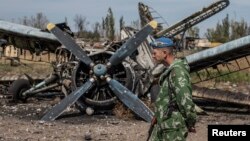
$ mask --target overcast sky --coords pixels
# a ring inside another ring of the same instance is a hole
[[[80,14],[86,17],[90,24],[90,25],[96,22],[101,22],[102,17],[106,16],[108,8],[111,7],[113,12],[116,19],[116,26],[118,26],[120,17],[123,16],[125,21],[126,25],[130,25],[131,21],[139,20],[138,7],[138,2],[142,2],[149,6],[153,8],[171,25],[179,21],[195,12],[200,10],[216,0],[0,0],[0,19],[11,21],[11,20],[21,18],[25,16],[29,17],[39,12],[44,13],[50,21],[55,23],[64,21],[66,16],[70,25],[73,30],[75,28],[73,20],[76,14]],[[249,0],[230,0],[230,5],[226,9],[214,16],[204,21],[198,25],[201,31],[201,35],[202,37],[207,28],[214,27],[217,22],[226,16],[227,12],[231,19],[241,20],[242,17],[250,24],[250,19],[249,12],[250,4]]]

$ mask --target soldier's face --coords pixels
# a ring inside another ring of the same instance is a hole
[[[166,52],[160,49],[153,49],[152,56],[156,63],[163,63],[165,60],[166,54],[167,56]]]

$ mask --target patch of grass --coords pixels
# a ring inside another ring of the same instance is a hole
[[[214,78],[216,82],[225,82],[242,83],[250,83],[250,75],[249,71],[245,70],[247,71],[241,71],[228,74],[227,73],[229,72],[225,71],[224,71],[220,73],[225,74],[227,75],[216,77],[218,78]],[[194,83],[199,81],[199,77],[194,73],[191,74],[192,82]],[[207,79],[208,74],[204,71],[200,72],[199,73],[199,74],[203,81],[206,77]],[[210,75],[211,76],[213,77],[218,75],[218,73],[214,71],[215,72],[211,71],[213,72],[209,71]]]
[[[231,73],[231,74],[216,78],[215,81],[218,82],[228,82],[226,81],[237,83],[250,83],[250,76],[249,72],[244,72],[243,71],[239,72]]]
[[[22,74],[26,73],[30,75],[46,75],[50,74],[53,70],[53,69],[50,63],[40,62],[25,62],[25,65],[13,66],[12,66],[9,64],[0,63],[0,74],[3,75],[22,75]]]
[[[122,119],[130,119],[134,118],[134,115],[131,110],[130,110],[126,107],[121,102],[117,102],[113,110],[114,115],[119,118]]]
[[[0,70],[1,74],[4,74],[8,72],[12,71],[12,67],[10,65],[6,64],[0,64]]]

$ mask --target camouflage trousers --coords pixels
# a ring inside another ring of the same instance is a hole
[[[151,135],[149,141],[185,141],[188,134],[187,128],[183,128],[171,129],[163,129],[163,130],[158,126],[156,124]]]

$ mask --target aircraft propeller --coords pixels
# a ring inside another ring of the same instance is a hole
[[[51,23],[47,25],[47,29],[56,36],[61,43],[71,52],[85,64],[90,67],[92,72],[94,73],[94,77],[91,78],[80,87],[74,91],[68,96],[63,99],[60,103],[56,105],[48,112],[43,116],[41,120],[48,121],[52,121],[59,117],[67,107],[73,104],[90,89],[95,85],[95,81],[104,80],[109,84],[109,86],[114,93],[120,100],[124,104],[135,113],[139,116],[145,120],[149,122],[153,119],[153,112],[135,95],[132,92],[117,81],[113,79],[107,74],[107,70],[113,65],[116,65],[122,62],[126,57],[130,56],[147,37],[157,26],[157,21],[152,21],[149,23],[128,40],[112,55],[107,64],[94,64],[94,63],[81,48],[82,47],[78,46],[70,36],[59,29],[58,27]]]

